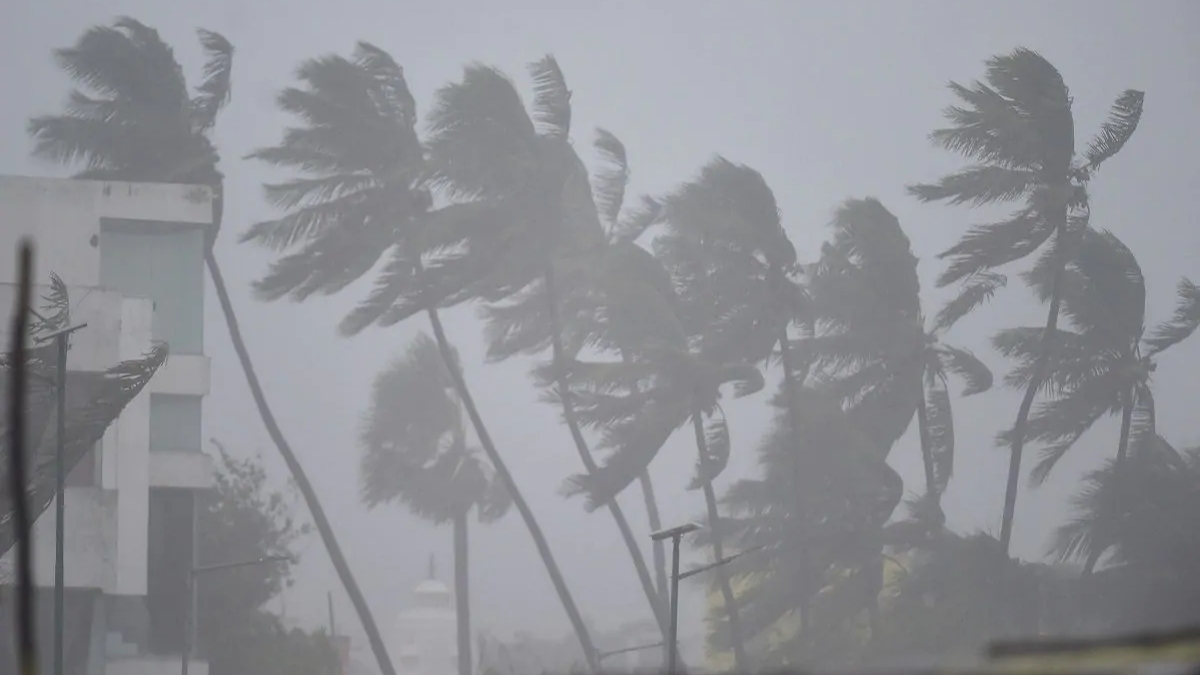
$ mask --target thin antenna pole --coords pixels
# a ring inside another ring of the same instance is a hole
[[[21,241],[18,256],[18,295],[11,339],[11,355],[9,423],[10,433],[10,485],[16,529],[18,671],[21,675],[38,675],[35,633],[30,525],[26,489],[25,446],[26,436],[24,408],[27,395],[26,386],[26,341],[32,284],[33,244],[26,238]]]
[[[329,621],[329,635],[333,636],[337,635],[336,630],[336,626],[334,613],[333,596],[332,592],[330,590],[327,594],[328,615]]]

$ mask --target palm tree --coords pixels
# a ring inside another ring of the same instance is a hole
[[[461,402],[456,396],[454,382],[434,340],[420,333],[402,359],[393,363],[377,377],[362,434],[363,453],[361,478],[363,502],[372,507],[391,502],[401,502],[416,515],[438,524],[452,523],[454,540],[458,675],[472,675],[468,553],[468,517],[474,509],[481,522],[494,522],[506,513],[512,502],[487,459],[468,443]]]
[[[1060,561],[1097,559],[1109,552],[1108,564],[1096,572],[1082,589],[1085,604],[1079,609],[1102,629],[1117,631],[1145,630],[1149,627],[1173,628],[1194,623],[1200,590],[1195,583],[1194,562],[1200,554],[1197,517],[1200,512],[1200,447],[1179,452],[1160,436],[1155,436],[1120,464],[1111,458],[1103,467],[1087,475],[1074,500],[1076,515],[1056,531],[1050,552]]]
[[[938,326],[945,328],[987,300],[1007,281],[996,269],[1041,251],[1038,263],[1050,280],[1049,307],[1038,358],[1008,439],[1011,450],[1000,541],[1007,552],[1011,537],[1020,473],[1020,465],[1030,412],[1047,370],[1061,306],[1061,281],[1076,239],[1090,216],[1087,186],[1096,169],[1122,149],[1136,130],[1143,108],[1144,92],[1127,90],[1117,99],[1100,131],[1080,158],[1076,156],[1072,100],[1060,73],[1043,56],[1023,47],[987,61],[986,83],[977,81],[970,87],[951,82],[950,89],[964,104],[945,109],[950,126],[933,132],[931,139],[937,145],[976,162],[936,183],[912,186],[909,191],[924,202],[937,201],[977,206],[1018,201],[1021,205],[1007,220],[974,227],[955,245],[940,255],[951,263],[938,280],[939,287],[961,283],[961,292],[939,316]]]
[[[690,350],[680,323],[673,336],[664,334],[640,349],[632,358],[617,362],[570,362],[570,374],[575,383],[580,424],[603,429],[604,445],[612,453],[592,471],[572,477],[568,482],[568,494],[584,494],[588,511],[613,502],[619,493],[644,472],[674,431],[691,423],[698,456],[696,474],[688,489],[701,489],[704,494],[714,560],[724,559],[722,523],[712,482],[724,469],[730,456],[731,443],[727,421],[719,403],[722,386],[731,385],[737,398],[761,391],[764,385],[762,373],[752,365],[741,363],[715,363]],[[748,665],[742,642],[735,599],[726,571],[718,566],[716,575],[730,619],[729,628],[737,663],[742,669]],[[549,381],[552,376],[541,369],[542,380]]]
[[[884,556],[882,546],[895,536],[884,528],[903,492],[900,478],[880,458],[868,435],[852,421],[837,399],[813,387],[798,387],[793,393],[799,418],[793,418],[782,387],[773,400],[775,421],[758,445],[761,477],[740,480],[731,486],[724,500],[729,509],[727,535],[741,550],[763,549],[729,564],[739,589],[739,601],[747,637],[766,651],[771,667],[783,668],[799,664],[787,655],[811,657],[815,636],[824,635],[834,616],[849,617],[874,611]],[[729,649],[720,620],[712,632],[712,645],[718,649]],[[828,600],[830,592],[837,596],[835,603]]]
[[[254,157],[299,173],[300,177],[266,187],[268,199],[289,212],[284,217],[254,225],[242,238],[288,253],[255,286],[261,298],[302,300],[315,293],[336,293],[370,270],[385,254],[389,257],[370,296],[342,322],[342,333],[352,335],[371,325],[391,326],[423,311],[427,316],[444,362],[456,362],[437,309],[476,298],[486,267],[464,247],[481,222],[503,222],[507,211],[487,203],[453,204],[434,210],[427,184],[429,168],[415,129],[417,111],[400,66],[385,51],[360,42],[352,59],[328,56],[308,61],[297,72],[304,86],[285,89],[277,99],[281,107],[301,118],[305,125],[287,130],[280,145],[257,151]],[[449,375],[483,449],[525,523],[591,664],[596,649],[545,537],[490,436],[459,367],[449,367]]]
[[[1055,337],[1057,346],[1044,382],[1053,398],[1039,407],[1029,420],[1028,440],[1046,444],[1030,476],[1035,485],[1043,483],[1057,463],[1097,421],[1108,414],[1122,416],[1114,469],[1119,472],[1131,448],[1140,449],[1157,438],[1155,404],[1151,384],[1157,357],[1168,348],[1190,337],[1200,325],[1200,289],[1185,278],[1178,285],[1179,302],[1174,317],[1145,334],[1146,291],[1142,271],[1133,253],[1112,233],[1088,229],[1082,233],[1077,253],[1069,264],[1062,282],[1062,313],[1074,330],[1059,328]],[[996,348],[1019,363],[1007,379],[1011,387],[1027,386],[1037,360],[1039,328],[1023,327],[1001,331],[993,340]],[[1048,292],[1045,279],[1030,279],[1040,292]],[[1098,559],[1089,557],[1084,572],[1090,572]]]
[[[578,279],[570,270],[572,260],[604,254],[606,238],[592,194],[587,170],[570,144],[571,94],[555,58],[548,56],[530,65],[535,98],[527,111],[510,80],[492,68],[469,66],[461,81],[442,88],[430,117],[429,160],[431,183],[452,200],[481,207],[476,220],[466,228],[459,246],[441,256],[436,265],[445,288],[470,289],[453,297],[449,303],[479,298],[492,307],[523,313],[538,305],[544,308],[538,325],[549,328],[519,350],[532,355],[550,348],[553,385],[576,450],[587,472],[598,468],[577,415],[567,367],[577,348],[566,344],[569,320],[563,315],[568,301],[577,291]],[[612,502],[606,506],[617,524],[651,608],[665,632],[665,612],[636,540],[620,507]],[[490,355],[494,360],[509,355],[493,331]]]
[[[875,447],[886,455],[911,423],[914,413],[918,422],[927,493],[935,504],[951,478],[955,443],[948,378],[952,373],[965,381],[963,395],[970,396],[990,389],[993,378],[990,370],[969,351],[943,343],[938,327],[924,328],[916,259],[898,219],[874,198],[846,200],[833,217],[834,240],[824,245],[820,262],[813,266],[809,285],[810,309],[818,334],[802,343],[801,352],[812,364],[817,381],[845,404],[851,419],[867,433]]]
[[[64,114],[39,116],[29,122],[29,132],[35,140],[34,155],[63,164],[84,166],[76,176],[83,179],[161,182],[205,185],[214,191],[213,226],[208,230],[204,258],[233,344],[260,417],[299,488],[338,575],[353,604],[384,675],[394,675],[382,638],[312,485],[274,417],[252,363],[214,249],[223,214],[223,177],[218,168],[219,156],[210,136],[218,114],[230,97],[233,46],[218,33],[202,30],[198,34],[207,59],[202,82],[191,96],[181,68],[172,51],[154,29],[125,16],[109,26],[98,26],[85,31],[75,45],[55,52],[60,67],[87,90],[72,90]]]

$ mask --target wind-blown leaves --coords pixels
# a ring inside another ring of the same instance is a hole
[[[607,130],[597,129],[594,145],[604,165],[593,176],[593,186],[594,200],[603,219],[611,228],[615,228],[624,202],[626,188],[630,172],[625,147],[617,137]]]
[[[445,363],[434,340],[420,333],[402,358],[392,363],[376,378],[369,409],[364,419],[361,437],[363,451],[361,469],[362,499],[370,507],[391,502],[401,502],[417,516],[439,523],[449,522],[474,506],[483,521],[495,520],[506,512],[512,500],[497,479],[493,468],[480,451],[469,446],[464,417]]]
[[[1123,148],[1136,130],[1142,114],[1144,103],[1144,92],[1130,89],[1125,91],[1113,105],[1109,115],[1098,134],[1091,142],[1085,156],[1089,170],[1098,169],[1101,164],[1115,155]]]
[[[197,31],[202,48],[206,56],[206,62],[203,70],[204,80],[197,90],[197,95],[193,101],[193,113],[196,117],[195,123],[200,130],[208,130],[214,126],[219,110],[229,102],[231,96],[232,68],[234,49],[232,44],[220,34],[202,29]]]
[[[997,291],[1007,286],[1007,276],[994,272],[985,271],[972,274],[965,279],[957,296],[947,303],[938,313],[935,319],[934,326],[935,330],[943,331],[948,330],[961,319],[991,299]]]
[[[1172,318],[1156,327],[1149,336],[1143,341],[1147,348],[1147,356],[1153,356],[1190,337],[1200,326],[1200,287],[1185,278],[1178,283],[1178,303]]]
[[[971,396],[989,390],[994,382],[991,370],[969,351],[947,345],[941,344],[936,349],[946,369],[952,373],[961,377],[966,385],[962,392],[962,396]]]

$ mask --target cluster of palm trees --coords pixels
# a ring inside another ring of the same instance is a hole
[[[728,648],[739,671],[804,657],[806,647],[890,636],[888,614],[905,603],[879,601],[887,563],[899,549],[976,550],[945,530],[940,498],[953,474],[955,443],[949,380],[962,380],[962,396],[991,389],[994,376],[978,358],[944,340],[951,326],[1006,285],[1001,267],[1033,258],[1023,278],[1049,308],[1045,326],[1002,331],[994,345],[1017,362],[1004,382],[1026,390],[1014,425],[1000,437],[1012,454],[996,565],[1006,565],[1025,444],[1043,444],[1038,479],[1103,415],[1122,415],[1114,465],[1087,479],[1080,519],[1065,526],[1058,553],[1085,559],[1089,574],[1115,546],[1110,568],[1144,569],[1147,553],[1126,539],[1135,473],[1167,473],[1185,501],[1197,476],[1193,456],[1176,452],[1156,433],[1150,379],[1156,357],[1200,326],[1200,288],[1183,280],[1176,315],[1144,335],[1145,290],[1135,258],[1119,240],[1090,226],[1088,180],[1133,136],[1142,110],[1142,93],[1124,92],[1086,152],[1076,153],[1070,97],[1058,71],[1037,53],[1022,49],[989,60],[984,81],[951,88],[958,101],[931,139],[973,163],[933,183],[910,188],[919,200],[975,205],[1017,203],[1008,220],[974,228],[940,257],[950,262],[938,283],[962,289],[930,322],[922,305],[915,258],[899,221],[877,199],[849,199],[836,209],[830,240],[804,264],[787,237],[772,190],[757,170],[717,157],[670,194],[629,200],[627,149],[608,130],[595,132],[595,170],[589,171],[572,142],[571,90],[552,56],[529,65],[533,96],[526,105],[512,80],[494,68],[474,64],[436,93],[423,126],[402,68],[383,49],[361,42],[350,56],[328,55],[305,61],[276,101],[297,122],[253,157],[291,174],[263,190],[280,217],[251,225],[240,238],[279,253],[254,290],[267,300],[337,293],[368,275],[375,288],[340,324],[346,336],[424,315],[432,330],[378,376],[362,434],[362,497],[368,505],[399,501],[421,516],[455,525],[460,675],[472,673],[466,569],[468,517],[493,521],[514,506],[530,533],[590,667],[598,668],[598,651],[546,538],[482,418],[438,312],[461,304],[481,307],[489,360],[536,356],[535,381],[568,427],[582,466],[565,490],[589,511],[605,509],[620,531],[650,611],[666,635],[666,568],[661,547],[647,561],[617,496],[637,482],[652,530],[661,526],[648,466],[681,427],[694,436],[697,471],[690,487],[703,495],[708,526],[697,540],[717,558],[758,545],[763,551],[715,569],[714,648]],[[78,84],[63,112],[31,121],[37,155],[81,168],[80,178],[198,183],[224,192],[211,130],[230,92],[233,47],[218,34],[199,32],[207,57],[202,85],[190,92],[179,65],[156,31],[129,18],[90,30],[56,57]],[[268,406],[245,344],[213,249],[215,227],[205,257],[233,343],[264,422],[294,478],[363,624],[383,675],[396,675],[382,639],[315,493]],[[774,423],[760,443],[763,477],[736,482],[722,498],[712,486],[734,450],[721,398],[753,396],[777,381]],[[903,521],[894,520],[905,486],[885,460],[916,417],[926,483]]]

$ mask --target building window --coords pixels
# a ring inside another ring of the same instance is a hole
[[[202,397],[196,396],[164,394],[151,394],[150,400],[149,441],[150,451],[201,451]]]
[[[204,231],[199,227],[182,227],[169,224],[103,219],[100,240],[100,281],[102,286],[117,291],[126,297],[145,298],[154,301],[153,338],[167,342],[173,354],[197,354],[203,352]]]

